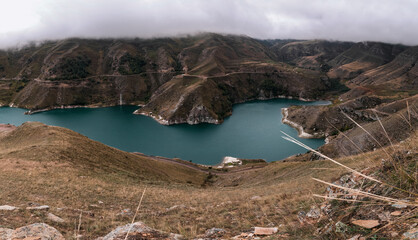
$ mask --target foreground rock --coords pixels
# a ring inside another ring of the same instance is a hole
[[[7,205],[3,205],[1,206],[0,207],[0,211],[12,211],[18,209],[17,207]]]
[[[42,205],[40,206],[28,207],[25,209],[30,210],[49,210],[50,207],[46,205]]]
[[[378,220],[355,220],[351,222],[354,224],[360,226],[364,228],[370,229],[376,227],[380,224]]]
[[[171,233],[167,233],[156,230],[151,228],[147,226],[141,222],[137,222],[132,224],[128,224],[117,228],[105,236],[97,239],[98,240],[112,240],[125,239],[127,232],[128,234],[128,239],[160,239],[179,240],[184,238],[180,235]]]
[[[415,229],[412,229],[402,235],[407,239],[418,239],[418,228],[413,228]]]
[[[60,223],[64,223],[65,221],[65,220],[51,213],[48,213],[47,218],[52,221],[55,222]]]
[[[54,228],[46,224],[42,223],[36,223],[30,225],[15,229],[16,230],[0,228],[0,240],[25,239],[38,240],[65,240],[61,233]]]
[[[278,232],[278,228],[276,227],[272,228],[256,227],[255,227],[254,231],[254,235],[265,236],[272,235]]]

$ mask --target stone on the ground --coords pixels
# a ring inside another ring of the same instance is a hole
[[[255,227],[254,231],[254,235],[270,235],[274,234],[278,232],[278,228],[276,227],[272,228],[256,227]]]
[[[219,228],[210,228],[212,229],[208,229],[205,234],[205,238],[216,238],[221,237],[227,232],[223,229]]]
[[[122,210],[121,211],[121,212],[116,215],[120,216],[133,216],[133,211],[132,213],[131,209],[124,209]]]
[[[390,205],[395,208],[402,209],[403,208],[407,208],[407,205],[402,203],[398,203]]]
[[[378,216],[381,221],[386,222],[390,221],[391,216],[390,212],[381,212],[383,213],[379,213]]]
[[[129,231],[130,238],[135,239],[164,239],[175,240],[184,239],[181,235],[169,233],[162,232],[151,228],[147,226],[141,222],[136,222],[136,223],[124,225],[117,228],[105,236],[98,239],[103,240],[124,240],[126,235]]]
[[[310,210],[306,215],[307,217],[316,219],[321,217],[321,212],[319,208],[315,206],[313,206],[313,208],[312,206]]]
[[[261,197],[259,196],[252,196],[251,199],[252,200],[254,201],[261,200]]]
[[[55,222],[60,223],[64,223],[65,221],[65,220],[51,213],[48,213],[47,218],[52,221]]]
[[[11,231],[6,231],[6,235],[5,233],[3,237],[1,230],[0,231],[0,240],[24,239],[49,240],[64,240],[64,238],[60,232],[59,232],[54,228],[46,224],[42,223],[37,223],[22,227],[21,227]]]
[[[400,211],[395,211],[390,213],[392,214],[390,215],[395,216],[399,216],[403,213]]]
[[[407,239],[418,239],[418,228],[414,228],[404,233],[403,236]]]
[[[0,210],[8,211],[12,211],[19,208],[16,207],[7,205],[2,205],[1,207],[0,205]]]
[[[49,210],[50,207],[47,205],[42,205],[40,206],[28,207],[25,209],[30,210]]]
[[[354,224],[360,226],[364,228],[371,229],[380,225],[379,221],[377,220],[355,220],[351,222]]]
[[[354,236],[347,240],[359,240],[359,239],[361,236],[362,235],[358,234]]]
[[[179,205],[175,205],[169,208],[166,208],[166,212],[168,212],[181,209],[185,209],[187,207],[183,204]]]
[[[13,229],[4,228],[0,228],[0,240],[7,239],[11,239],[11,236],[13,232]]]
[[[348,231],[348,226],[345,224],[339,221],[335,224],[336,229],[335,232],[340,233],[346,233],[344,232]]]

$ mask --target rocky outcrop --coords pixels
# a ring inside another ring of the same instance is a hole
[[[128,239],[163,239],[176,240],[185,239],[181,235],[170,233],[165,233],[154,229],[147,226],[141,222],[137,222],[125,225],[117,228],[105,236],[95,240],[121,240],[125,239],[125,238],[128,233]]]
[[[18,228],[14,230],[10,229],[0,228],[0,240],[4,240],[25,239],[48,240],[52,239],[57,240],[65,240],[61,233],[54,228],[46,224],[42,223],[36,223],[30,225]]]
[[[230,110],[225,109],[227,100],[219,89],[216,89],[215,83],[205,78],[190,76],[181,76],[165,84],[156,91],[151,98],[150,102],[134,113],[150,116],[159,122],[166,125],[183,123],[194,124],[205,122],[208,123],[220,123],[223,116],[227,115]]]
[[[300,137],[326,137],[327,144],[321,147],[320,151],[332,157],[346,156],[368,151],[388,145],[391,143],[385,133],[385,130],[392,142],[398,142],[407,138],[412,134],[417,124],[417,116],[415,111],[410,109],[408,106],[415,106],[418,100],[418,96],[416,96],[392,102],[377,97],[369,96],[363,96],[337,105],[323,106],[296,106],[281,110],[284,117],[282,121],[297,129]],[[373,137],[356,125],[356,123],[364,126]],[[380,120],[384,128],[383,128],[378,120]],[[377,142],[372,138],[379,139]]]
[[[283,122],[289,124],[289,125],[298,129],[299,133],[308,138],[317,137],[325,137],[337,135],[339,131],[345,131],[354,127],[355,125],[351,120],[345,117],[343,112],[359,123],[364,123],[376,120],[376,116],[374,112],[370,110],[382,103],[383,100],[377,97],[363,96],[361,97],[347,101],[341,104],[336,105],[318,106],[294,106],[287,109],[283,110]]]
[[[335,138],[330,140],[328,144],[323,146],[318,150],[331,157],[337,157],[353,155],[377,149],[381,147],[390,145],[391,143],[396,143],[406,139],[411,136],[418,125],[418,116],[414,111],[409,115],[408,111],[405,109],[395,114],[382,118],[381,120],[384,130],[378,121],[371,122],[363,125],[363,128],[367,130],[366,132],[358,127],[356,127],[344,133],[344,135],[340,134]],[[410,120],[408,119],[410,115]]]

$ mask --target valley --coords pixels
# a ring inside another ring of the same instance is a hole
[[[320,40],[262,40],[240,35],[204,33],[182,37],[143,39],[88,39],[74,38],[29,45],[21,48],[0,51],[0,107],[0,119],[4,119],[0,128],[0,182],[0,203],[7,210],[0,210],[0,240],[14,229],[33,223],[46,223],[54,227],[67,239],[99,239],[118,227],[130,223],[134,215],[149,226],[167,233],[181,234],[185,239],[252,239],[258,237],[272,239],[400,239],[416,230],[418,95],[418,47],[377,42],[344,42]],[[102,138],[83,132],[83,124],[65,114],[92,112],[101,113],[95,118],[83,117],[90,125],[84,129],[96,127]],[[217,164],[225,156],[240,157],[243,165],[216,168],[196,163]],[[279,142],[288,132],[290,137],[309,137],[300,141],[314,148],[310,150]],[[159,150],[174,146],[163,158],[139,148],[151,143]],[[272,235],[255,236],[255,227],[275,227],[278,232]],[[297,100],[327,100],[327,105],[302,103]],[[167,142],[159,139],[165,131],[176,137]],[[141,131],[121,130],[137,124],[144,127]],[[134,211],[143,193],[144,199],[137,216]],[[227,149],[235,149],[233,153],[211,147],[215,143]],[[51,221],[50,213],[62,217],[64,222]],[[129,237],[133,239],[145,237],[136,231]],[[370,227],[361,226],[362,221],[377,223]],[[119,118],[117,124],[105,124],[112,118]],[[25,122],[37,118],[46,122]],[[251,159],[267,158],[268,163]],[[35,209],[48,204],[48,210]],[[137,140],[128,139],[126,135],[133,135]]]

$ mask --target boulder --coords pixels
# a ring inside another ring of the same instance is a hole
[[[171,233],[167,233],[153,229],[147,226],[141,222],[135,222],[135,223],[122,226],[118,227],[114,230],[105,236],[98,239],[103,240],[124,240],[126,235],[129,231],[129,239],[157,239],[178,240],[184,238],[180,235]]]
[[[49,240],[53,239],[56,240],[64,240],[64,238],[60,232],[59,232],[54,228],[46,224],[42,223],[36,223],[30,225],[18,228],[14,230],[8,229],[0,229],[0,240],[24,239]]]

